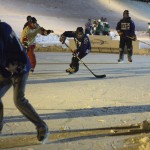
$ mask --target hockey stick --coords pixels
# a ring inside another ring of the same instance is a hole
[[[101,75],[97,75],[93,73],[85,63],[76,55],[75,56],[87,69],[97,78],[105,78],[107,76],[105,74]],[[72,49],[65,43],[64,44],[72,51],[70,52],[74,53]]]
[[[140,42],[146,44],[150,46],[150,44],[140,40],[137,40]],[[131,39],[133,40],[135,39],[129,36],[126,36],[126,37]],[[115,35],[115,37],[118,36],[120,35]]]
[[[137,40],[140,42],[146,44],[150,46],[150,44],[147,43],[140,40]],[[133,38],[129,36],[125,36],[128,38],[132,39],[133,41]]]

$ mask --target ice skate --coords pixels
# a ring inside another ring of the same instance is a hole
[[[65,72],[69,73],[72,68],[71,67],[65,70],[67,71]]]
[[[67,69],[66,68],[66,72],[70,74],[76,73],[76,71],[77,73],[76,68],[71,68],[71,67]]]
[[[43,144],[44,144],[48,141],[49,133],[48,128],[45,124],[45,126],[37,127],[37,139]]]

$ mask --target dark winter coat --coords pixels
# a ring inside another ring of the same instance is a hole
[[[134,36],[135,34],[135,25],[133,21],[132,21],[130,17],[126,18],[124,18],[119,21],[117,25],[116,30],[120,30],[123,34],[123,37],[130,36]]]
[[[23,47],[20,42],[15,33],[12,29],[11,26],[4,22],[0,22],[0,67],[4,68],[7,67],[11,62],[11,64],[15,62],[16,62],[20,65],[24,66],[23,71],[24,73],[29,72],[30,68],[30,63],[26,53]]]
[[[68,37],[72,38],[70,37],[74,38],[76,43],[77,49],[79,53],[84,53],[82,54],[87,53],[91,50],[91,44],[89,39],[87,35],[84,34],[84,37],[82,39],[78,39],[76,33],[77,32],[70,31],[66,31],[62,34],[66,37]]]

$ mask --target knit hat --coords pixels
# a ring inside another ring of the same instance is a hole
[[[28,20],[30,22],[32,18],[31,16],[27,16],[26,20],[27,18],[27,22]]]
[[[84,31],[82,27],[77,27],[76,32],[82,32],[83,34]]]
[[[125,14],[129,15],[129,11],[128,10],[124,10],[123,15]]]
[[[32,17],[31,19],[31,23],[37,23],[37,21],[35,17]]]

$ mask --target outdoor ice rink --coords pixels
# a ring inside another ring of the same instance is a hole
[[[40,115],[42,119],[44,119],[48,125],[51,134],[49,138],[48,144],[42,145],[32,145],[32,138],[28,138],[28,136],[33,134],[36,138],[36,131],[34,126],[25,118],[20,113],[13,104],[12,96],[13,92],[12,88],[8,92],[3,99],[5,109],[4,116],[5,125],[0,140],[0,148],[7,148],[17,150],[39,150],[43,149],[61,150],[111,150],[116,148],[118,150],[128,144],[122,143],[123,139],[126,139],[132,136],[139,136],[135,134],[131,135],[111,136],[110,133],[103,133],[103,128],[118,126],[127,126],[132,124],[136,124],[145,120],[150,120],[150,56],[133,55],[133,63],[128,63],[126,54],[125,56],[125,63],[121,64],[117,64],[118,54],[109,54],[91,53],[84,58],[83,60],[92,71],[98,75],[106,73],[107,77],[103,79],[96,79],[87,69],[83,64],[80,64],[80,70],[75,74],[69,75],[64,71],[69,65],[72,56],[71,53],[44,53],[40,52],[36,53],[37,59],[37,66],[34,73],[29,75],[29,77],[26,88],[26,97]],[[19,146],[19,139],[24,142],[25,147],[14,146],[15,141]]]

